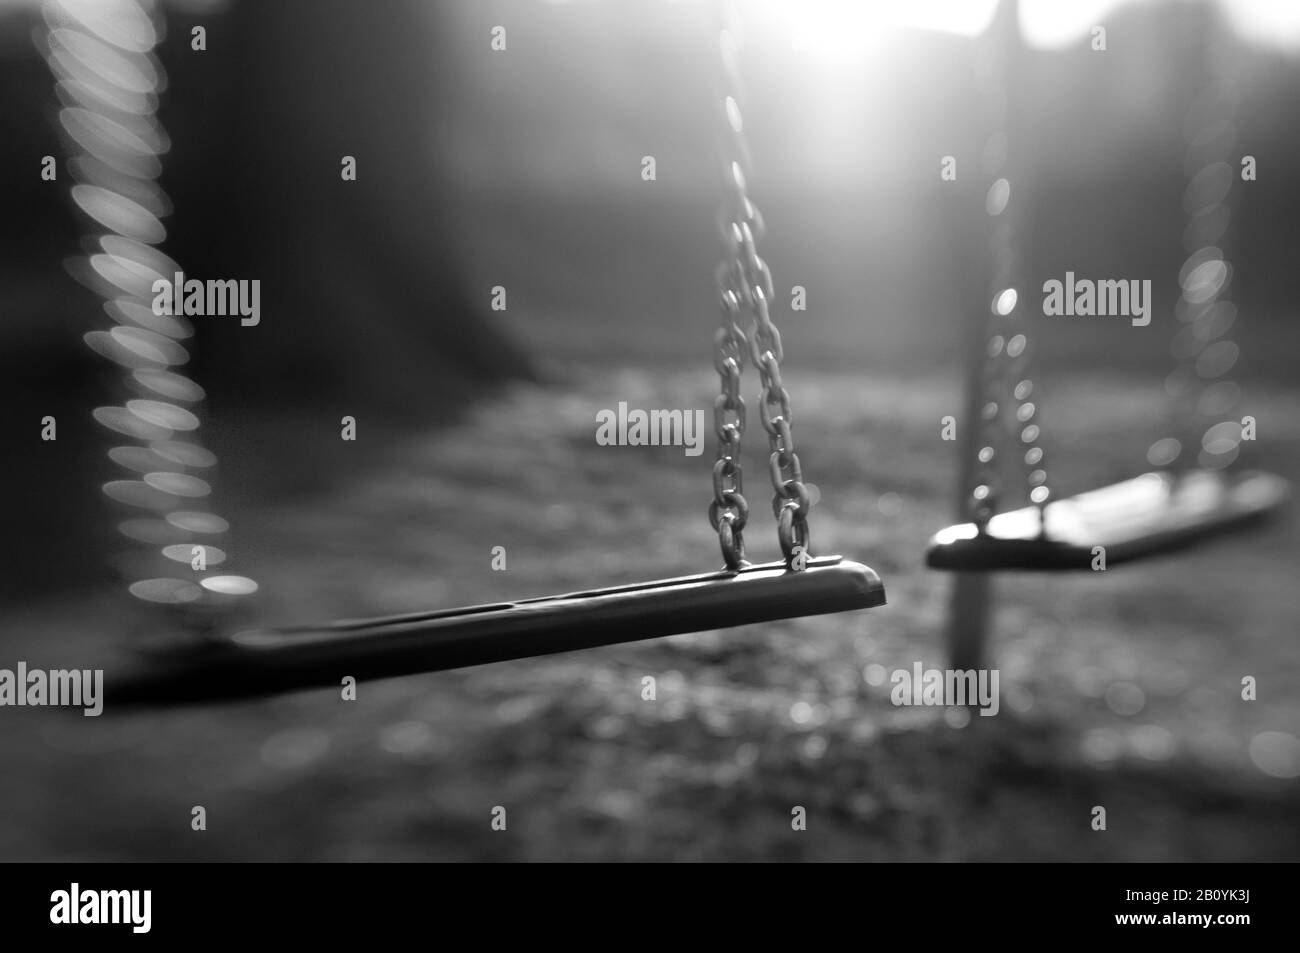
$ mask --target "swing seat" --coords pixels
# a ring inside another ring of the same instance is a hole
[[[551,654],[703,630],[874,607],[886,603],[880,576],[864,565],[832,556],[809,559],[805,570],[796,573],[777,563],[532,599],[372,619],[339,621],[317,626],[248,630],[172,656],[157,656],[143,669],[110,688],[113,703],[178,703],[252,696],[317,686],[338,686],[346,675],[360,680],[406,675]]]
[[[1289,483],[1276,475],[1258,472],[1230,475],[1222,472],[1198,471],[1185,474],[1154,472],[1048,504],[1043,511],[1046,533],[1041,532],[1038,507],[1030,507],[995,515],[982,535],[972,522],[944,528],[931,539],[925,558],[932,569],[963,571],[1092,569],[1095,546],[1104,547],[1106,567],[1191,544],[1213,534],[1248,524],[1279,508],[1290,495]]]

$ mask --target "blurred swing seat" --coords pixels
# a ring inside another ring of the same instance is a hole
[[[1291,493],[1287,480],[1264,472],[1249,472],[1233,476],[1221,472],[1199,471],[1176,475],[1158,471],[1047,504],[1041,513],[1035,505],[993,516],[983,534],[971,522],[948,527],[931,538],[925,559],[932,569],[964,571],[1092,569],[1095,547],[1104,547],[1106,567],[1189,545],[1206,537],[1259,520],[1283,505]]]
[[[253,696],[318,686],[338,686],[346,675],[362,681],[557,653],[710,629],[874,607],[885,604],[883,584],[872,568],[834,556],[810,558],[804,571],[789,570],[783,562],[532,599],[371,619],[338,621],[316,626],[249,630],[190,649],[154,657],[145,668],[110,686],[113,703],[179,703]]]

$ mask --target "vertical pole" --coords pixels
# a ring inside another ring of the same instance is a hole
[[[981,430],[975,423],[979,419],[986,396],[985,353],[989,326],[987,305],[981,301],[963,314],[964,393],[963,400],[965,409],[959,434],[960,463],[955,498],[955,513],[958,523],[970,520],[970,491],[980,480],[977,453],[983,442]],[[988,572],[957,572],[952,575],[947,636],[950,667],[959,670],[980,668],[985,659],[989,625],[993,601],[993,578]]]
[[[947,644],[950,667],[959,671],[983,667],[987,651],[988,632],[993,602],[993,574],[986,572],[953,572],[949,600]],[[985,323],[981,320],[970,322],[965,337],[973,339],[964,342],[967,358],[965,376],[965,421],[975,421],[978,417],[983,403],[983,352]],[[979,442],[977,429],[969,424],[962,428],[961,445],[961,459],[956,498],[956,512],[959,522],[969,519],[969,491],[976,481],[976,456]]]
[[[1014,443],[1006,433],[993,437],[999,421],[983,421],[984,406],[993,398],[1003,420],[1021,395],[1012,393],[1022,361],[1009,360],[1002,336],[996,354],[988,349],[992,338],[1003,333],[1006,315],[994,318],[991,300],[999,290],[1015,287],[1018,255],[1011,226],[1004,214],[1006,200],[994,201],[991,196],[981,203],[979,237],[983,250],[983,293],[964,316],[962,342],[964,355],[964,413],[960,439],[960,461],[956,498],[957,522],[969,521],[982,505],[972,496],[976,486],[988,491],[983,516],[974,516],[980,532],[1000,493],[1007,462],[1003,448]],[[1015,0],[1002,0],[994,19],[976,52],[976,85],[981,104],[984,154],[980,158],[981,183],[984,189],[1008,173],[1007,154],[1012,122],[1011,96],[1015,57],[1019,47],[1018,9]],[[954,575],[950,595],[947,637],[949,662],[953,669],[966,670],[984,667],[988,653],[988,630],[994,614],[994,583],[989,572],[959,572]],[[985,447],[997,454],[981,462],[979,455]]]
[[[987,654],[987,636],[993,602],[993,587],[991,575],[987,573],[959,572],[954,574],[949,603],[948,652],[951,669],[968,670],[983,668]]]

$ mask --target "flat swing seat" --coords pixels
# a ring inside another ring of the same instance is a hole
[[[938,532],[930,542],[925,560],[931,569],[965,571],[1091,569],[1094,546],[1104,546],[1107,566],[1189,545],[1211,535],[1256,521],[1284,504],[1291,492],[1287,481],[1270,473],[1254,472],[1231,475],[1207,470],[1177,475],[1159,471],[1050,503],[1043,510],[1046,532],[1041,534],[1038,508],[1030,507],[995,515],[981,535],[973,523],[958,524]]]
[[[253,696],[318,686],[338,686],[345,675],[362,680],[413,674],[551,654],[703,630],[874,607],[885,604],[883,584],[872,568],[834,556],[808,559],[807,568],[797,573],[778,563],[525,600],[379,618],[333,622],[317,626],[248,630],[175,655],[155,657],[145,669],[108,688],[113,702],[177,703]]]

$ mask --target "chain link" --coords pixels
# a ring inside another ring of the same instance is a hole
[[[1232,166],[1237,134],[1234,118],[1236,95],[1228,64],[1208,52],[1200,65],[1206,76],[1188,108],[1185,120],[1184,170],[1186,179],[1183,203],[1186,214],[1183,243],[1186,255],[1180,273],[1180,296],[1174,310],[1181,326],[1171,344],[1177,367],[1165,383],[1175,417],[1176,435],[1159,440],[1148,450],[1148,463],[1180,474],[1198,468],[1217,470],[1232,465],[1246,445],[1237,436],[1214,438],[1219,429],[1235,430],[1242,390],[1230,377],[1235,359],[1205,359],[1207,349],[1215,348],[1221,355],[1238,353],[1231,332],[1237,315],[1232,293],[1233,270],[1230,259],[1233,245],[1231,190],[1223,186],[1233,180]]]
[[[983,52],[979,80],[988,115],[985,121],[990,133],[983,153],[983,168],[990,186],[984,203],[990,226],[990,291],[985,350],[981,366],[981,401],[978,411],[977,459],[972,469],[973,483],[967,497],[968,515],[982,533],[999,508],[1003,494],[1004,457],[1016,456],[1027,487],[1029,501],[1041,509],[1051,497],[1041,440],[1043,428],[1034,420],[1039,411],[1032,374],[1032,352],[1026,311],[1015,288],[1020,278],[1013,202],[1015,198],[1007,168],[1008,110],[1008,64],[1017,43],[1013,19],[999,28],[996,24]]]
[[[119,559],[131,581],[127,590],[139,600],[184,609],[193,624],[202,621],[196,613],[211,607],[227,612],[259,588],[245,576],[224,575],[229,555],[210,541],[228,531],[228,522],[205,506],[211,487],[206,475],[217,462],[201,439],[203,389],[179,370],[190,358],[182,340],[190,334],[183,317],[158,315],[150,306],[153,278],[169,280],[180,267],[156,247],[166,236],[161,220],[171,203],[156,179],[168,137],[154,110],[166,82],[154,49],[162,30],[163,11],[146,0],[97,0],[93,18],[65,0],[50,0],[45,9],[46,26],[38,42],[56,79],[74,102],[59,112],[69,143],[73,199],[91,221],[90,249],[74,267],[101,296],[114,326],[85,334],[86,344],[121,367],[125,406],[97,407],[93,416],[121,442],[108,455],[130,478],[104,483],[102,492],[131,515],[117,525],[121,534],[139,545]],[[147,154],[123,153],[108,134],[75,135],[77,122],[91,122],[87,128],[121,129],[145,145]],[[110,76],[136,74],[143,86],[123,101]],[[70,77],[66,65],[70,50],[88,70]],[[97,262],[112,264],[115,281],[96,269]],[[143,342],[147,348],[124,348],[123,341]]]
[[[742,88],[737,62],[740,45],[739,30],[727,24],[719,34],[726,88],[721,97],[727,132],[726,195],[719,223],[728,253],[715,272],[723,318],[714,338],[714,365],[720,376],[720,393],[714,405],[715,433],[720,444],[713,472],[713,499],[709,508],[709,524],[717,531],[726,567],[733,570],[746,565],[743,536],[749,509],[742,492],[741,440],[745,429],[745,403],[739,389],[746,348],[760,378],[759,417],[769,443],[769,475],[774,493],[772,505],[778,528],[778,540],[786,563],[793,567],[801,549],[807,556],[810,539],[807,518],[812,505],[793,438],[790,396],[782,380],[780,364],[784,357],[781,336],[770,315],[775,289],[770,269],[756,248],[765,231],[762,216],[748,195],[746,173],[749,151],[744,137],[740,98]],[[752,319],[748,331],[740,325],[745,318]]]

